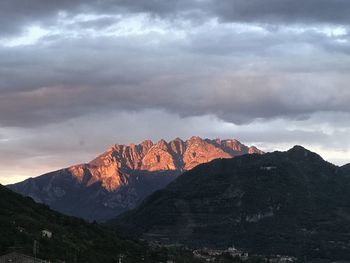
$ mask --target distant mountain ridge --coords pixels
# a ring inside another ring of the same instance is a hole
[[[131,171],[139,170],[148,172],[169,171],[184,171],[189,170],[202,163],[208,162],[217,158],[230,158],[244,154],[253,153],[264,153],[253,146],[249,148],[236,140],[231,139],[227,140],[216,139],[216,140],[203,139],[193,136],[189,140],[185,141],[178,138],[167,143],[165,140],[161,140],[155,144],[151,141],[147,140],[139,144],[121,145],[115,144],[104,153],[89,163],[70,167],[69,170],[76,179],[81,182],[87,179],[87,185],[91,185],[97,181],[101,181],[103,188],[109,191],[114,191],[120,186],[126,183],[127,181],[124,175]],[[85,178],[89,173],[92,177]]]
[[[177,138],[169,142],[162,140],[156,143],[146,140],[139,144],[122,145],[116,144],[89,163],[76,165],[8,186],[11,189],[23,195],[32,197],[35,201],[47,204],[54,209],[67,214],[81,217],[90,220],[106,220],[134,207],[147,196],[156,190],[161,189],[183,172],[191,169],[200,164],[219,158],[230,158],[245,154],[262,154],[263,152],[253,146],[249,147],[234,139],[222,140],[218,139],[212,140],[193,136],[185,141]]]
[[[297,256],[301,260],[318,259],[324,260],[311,262],[334,262],[340,260],[350,261],[350,173],[349,166],[338,167],[325,161],[318,155],[300,146],[296,146],[286,152],[275,152],[262,155],[246,155],[231,159],[218,159],[198,166],[180,176],[165,188],[152,194],[138,207],[121,215],[108,223],[112,226],[129,234],[133,234],[146,240],[168,244],[181,244],[194,247],[226,247],[232,244],[252,253],[270,255],[277,254]]]

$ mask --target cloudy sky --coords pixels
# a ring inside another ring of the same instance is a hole
[[[318,152],[327,160],[340,165],[350,161],[350,1],[346,0],[155,0],[74,0],[49,1],[43,0],[2,0],[0,4],[0,183],[4,184],[17,181],[76,163],[86,162],[114,143],[137,143],[148,138],[156,141],[162,137],[168,140],[178,136],[184,139],[193,135],[211,138],[236,138],[246,144],[253,144],[266,151],[287,149],[293,145],[300,144]]]

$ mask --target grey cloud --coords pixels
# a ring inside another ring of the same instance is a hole
[[[74,26],[78,29],[83,28],[87,28],[91,29],[98,30],[102,29],[107,28],[117,22],[121,21],[122,18],[110,17],[104,17],[100,18],[96,18],[86,21],[84,21],[73,23],[69,26]]]
[[[180,39],[168,40],[169,33],[164,36],[148,34],[139,36],[124,36],[89,38],[44,40],[36,45],[0,49],[2,60],[0,64],[0,125],[26,127],[58,122],[93,113],[101,113],[112,111],[142,111],[146,109],[160,109],[186,117],[210,114],[233,123],[245,123],[261,118],[269,119],[283,117],[295,119],[306,118],[316,112],[349,112],[348,103],[350,96],[347,86],[350,80],[347,73],[350,67],[349,57],[330,54],[324,43],[330,43],[326,36],[314,33],[310,37],[309,33],[286,36],[286,32],[251,35],[245,32],[245,37],[227,30],[215,35],[216,41],[211,42],[212,31],[200,29],[197,34],[189,34],[185,40]],[[291,42],[295,48],[291,53],[290,47]],[[298,40],[293,43],[293,37]]]
[[[189,80],[183,79],[177,82],[178,86],[174,86],[173,79],[164,80],[141,83],[141,86],[117,86],[109,88],[89,87],[71,89],[49,88],[12,96],[2,96],[0,106],[0,118],[2,125],[26,126],[61,121],[93,112],[102,114],[106,111],[141,111],[145,109],[162,109],[185,116],[197,116],[209,114],[213,114],[226,121],[237,123],[249,122],[257,118],[295,117],[320,111],[342,111],[349,112],[348,102],[350,98],[350,94],[346,91],[347,87],[331,87],[324,89],[320,89],[314,79],[305,87],[284,89],[280,87],[286,84],[282,78],[277,81],[277,89],[270,85],[277,80],[259,76],[233,76],[224,80],[228,82],[226,88],[222,83],[222,77],[219,81],[207,80],[200,83],[205,86],[191,90],[192,86]],[[306,84],[297,78],[293,81],[302,85]],[[333,92],[344,95],[341,97],[334,96]],[[215,90],[215,86],[220,86],[220,91]],[[315,91],[321,95],[314,95]],[[259,86],[262,82],[265,86]]]
[[[291,54],[294,52],[301,54],[304,48],[305,56],[309,56],[317,50],[321,50],[335,54],[339,52],[342,56],[345,52],[348,56],[350,47],[349,28],[343,28],[344,33],[338,36],[327,32],[326,28],[324,33],[320,28],[306,27],[295,28],[282,27],[278,29],[271,30],[267,27],[263,26],[249,27],[249,24],[235,26],[229,25],[225,26],[221,24],[217,24],[214,26],[203,27],[202,30],[198,30],[189,34],[186,44],[182,47],[195,53],[211,55],[232,56],[252,56],[256,55],[261,56],[272,57],[282,56],[283,59],[286,54]],[[321,56],[325,54],[318,53]]]
[[[2,81],[0,85],[1,93],[23,91],[29,91],[35,89],[52,86],[61,86],[70,87],[82,85],[96,85],[107,86],[113,84],[127,84],[130,82],[137,83],[138,78],[147,73],[147,69],[143,72],[139,72],[139,76],[133,71],[134,63],[132,59],[124,60],[133,50],[138,53],[141,52],[134,49],[125,41],[116,42],[109,39],[99,38],[100,43],[93,40],[83,39],[81,41],[61,40],[50,46],[43,46],[33,45],[28,47],[2,48],[0,52],[2,59],[0,63],[0,74]],[[118,70],[121,64],[124,72]],[[139,57],[138,60],[143,59]]]
[[[223,0],[219,1],[209,0],[203,1],[193,0],[189,1],[181,0],[176,1],[168,0],[161,1],[157,0],[119,0],[97,1],[93,0],[85,1],[78,0],[74,1],[65,0],[61,1],[29,0],[24,2],[20,0],[6,0],[0,2],[0,35],[12,35],[17,33],[25,26],[32,24],[38,24],[45,25],[54,23],[58,18],[59,12],[65,12],[70,16],[87,13],[106,14],[145,13],[172,20],[181,17],[194,22],[197,20],[201,21],[213,18],[217,18],[221,21],[226,22],[237,22],[262,23],[276,25],[280,23],[295,23],[299,24],[308,23],[318,23],[348,25],[350,20],[348,13],[350,6],[349,1],[345,0],[306,0],[301,2],[292,0],[252,0],[248,1],[244,0]],[[109,20],[96,20],[96,26],[108,25]]]
[[[44,22],[47,23],[51,21],[55,18],[59,11],[65,11],[76,12],[78,8],[82,3],[79,1],[72,1],[68,0],[56,1],[34,0],[25,1],[17,0],[6,0],[0,2],[0,35],[13,35],[19,33],[25,26],[33,24],[40,24]]]
[[[54,24],[59,18],[59,14],[64,12],[66,16],[74,17],[75,15],[88,13],[99,14],[147,13],[156,15],[169,14],[176,13],[181,9],[191,8],[195,3],[186,1],[160,1],[156,0],[148,1],[144,0],[140,1],[112,0],[102,1],[91,0],[87,1],[78,0],[74,1],[67,0],[57,1],[35,0],[29,0],[24,2],[20,0],[6,0],[0,2],[0,35],[11,36],[19,33],[25,27],[34,24],[45,26]],[[103,24],[108,25],[108,20],[96,19],[94,27],[102,26]],[[89,23],[92,25],[93,21]]]
[[[120,1],[109,1],[104,7],[113,5],[122,6],[129,10],[141,12],[148,12],[154,14],[161,15],[175,13],[183,13],[187,11],[196,11],[205,16],[215,16],[224,21],[268,23],[324,23],[349,24],[350,19],[347,12],[350,8],[350,3],[346,0],[336,0],[332,1],[324,0],[306,0],[301,2],[292,0],[267,0],[263,1],[257,0],[224,0],[218,1],[212,0],[198,1],[161,1],[157,0],[129,1],[124,0]]]
[[[292,0],[267,0],[263,1],[257,0],[225,0],[217,1],[213,0],[199,1],[160,1],[156,0],[150,1],[110,1],[107,5],[113,4],[127,8],[128,10],[132,10],[160,15],[175,13],[186,13],[186,11],[196,11],[202,14],[203,16],[216,17],[223,21],[236,22],[251,22],[272,24],[279,23],[323,23],[348,24],[350,20],[348,13],[350,7],[350,3],[346,0],[336,0],[332,1],[324,0],[306,0],[301,2]]]
[[[249,1],[241,0],[235,1],[212,1],[212,7],[220,18],[225,21],[237,21],[265,23],[323,23],[348,24],[350,20],[348,13],[350,6],[349,1],[343,0],[327,1],[329,0],[307,0],[303,1],[285,0],[266,0],[268,1],[252,0]]]

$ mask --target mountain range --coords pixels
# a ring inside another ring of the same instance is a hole
[[[248,147],[233,139],[223,140],[217,139],[213,140],[196,137],[192,137],[185,141],[177,138],[169,142],[162,140],[156,143],[146,140],[139,144],[121,145],[115,144],[102,154],[88,163],[75,165],[67,168],[52,172],[14,184],[7,186],[12,190],[25,196],[31,197],[37,202],[47,204],[53,209],[69,215],[74,215],[89,220],[104,221],[135,207],[146,197],[155,191],[164,187],[185,171],[190,170],[200,164],[219,158],[230,158],[246,154],[260,154],[264,153],[255,147]]]
[[[339,167],[324,160],[318,155],[298,145],[285,152],[264,153],[254,147],[247,147],[235,140],[212,140],[193,137],[185,141],[176,139],[168,143],[162,140],[157,143],[146,141],[138,145],[115,145],[89,163],[77,165],[18,183],[8,187],[48,205],[57,210],[89,219],[108,220],[105,225],[119,233],[142,239],[152,244],[183,246],[189,248],[216,248],[221,249],[234,246],[253,255],[284,255],[293,256],[305,262],[350,262],[350,164]],[[88,258],[105,258],[106,262],[112,260],[113,250],[123,253],[135,253],[136,258],[149,253],[143,244],[123,238],[96,223],[90,224],[76,218],[68,217],[52,211],[44,205],[35,204],[30,198],[25,198],[0,186],[1,228],[0,249],[19,243],[29,248],[29,240],[40,238],[48,250],[43,252],[58,256],[53,250],[57,246],[67,251],[65,257],[71,258],[84,257],[79,253],[84,250]],[[60,238],[53,244],[37,235],[41,228],[53,229]],[[99,256],[104,250],[106,255]],[[122,244],[127,244],[129,250]]]
[[[316,259],[327,260],[322,262],[333,262],[337,260],[350,261],[350,175],[349,166],[338,167],[325,161],[318,155],[300,146],[296,146],[286,152],[276,152],[259,155],[246,155],[230,159],[217,159],[205,164],[200,165],[183,174],[165,188],[154,193],[135,209],[125,213],[108,222],[110,226],[149,241],[167,245],[174,244],[195,247],[226,247],[234,245],[250,253],[268,255],[293,255],[303,260]]]

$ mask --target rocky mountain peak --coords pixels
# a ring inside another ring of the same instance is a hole
[[[166,141],[162,139],[150,148],[150,149],[142,159],[142,163],[141,170],[145,170],[153,172],[153,171],[166,170],[177,170],[177,167],[175,163],[174,158],[171,153],[169,149],[168,145]]]
[[[147,140],[143,141],[140,145],[141,147],[149,149],[150,148],[153,146],[153,142],[150,140]]]
[[[290,149],[287,151],[290,153],[294,152],[298,153],[303,152],[312,152],[308,150],[307,149],[300,145],[296,145],[294,146]]]
[[[151,172],[168,170],[175,171],[180,171],[189,170],[200,164],[219,158],[231,158],[239,155],[251,153],[263,153],[255,147],[248,147],[234,139],[227,139],[223,140],[219,139],[212,140],[208,139],[203,139],[197,136],[193,136],[184,142],[180,137],[168,142],[162,139],[155,143],[150,140],[146,140],[139,144],[120,145],[115,144],[105,152],[89,163],[83,168],[79,166],[74,166],[69,169],[74,177],[81,181],[81,179],[86,173],[91,176],[90,182],[94,182],[101,181],[103,186],[112,191],[123,185],[123,181],[119,179],[123,174],[132,171],[139,170]]]
[[[155,147],[157,147],[165,151],[168,151],[168,143],[163,139],[159,140],[154,146]]]
[[[178,156],[182,156],[185,150],[186,146],[185,142],[179,138],[177,138],[173,140],[169,143],[171,149],[174,153],[180,155]]]
[[[202,139],[196,135],[185,141],[177,138],[168,142],[162,139],[155,143],[148,139],[138,144],[131,144],[125,145],[115,144],[93,160],[85,164],[80,164],[31,179],[31,181],[24,181],[11,187],[16,191],[34,197],[38,201],[50,205],[60,211],[90,219],[104,219],[134,207],[141,200],[150,193],[163,187],[183,172],[191,169],[200,164],[208,162],[218,158],[230,158],[249,153],[262,152],[257,149],[253,150],[236,140],[218,140]],[[83,196],[76,200],[75,206],[68,201],[78,196]],[[80,212],[76,211],[76,207],[80,207]]]
[[[201,137],[197,136],[192,136],[187,140],[191,142],[191,141],[195,142],[196,141],[203,141],[203,139]]]
[[[251,146],[250,148],[249,146],[248,153],[251,154],[263,154],[264,152],[260,150],[256,147],[255,146]]]
[[[291,159],[293,159],[297,160],[302,163],[306,163],[305,162],[317,164],[320,161],[324,161],[322,157],[316,153],[309,150],[301,146],[297,145],[294,146],[294,147],[287,151],[288,154]]]

